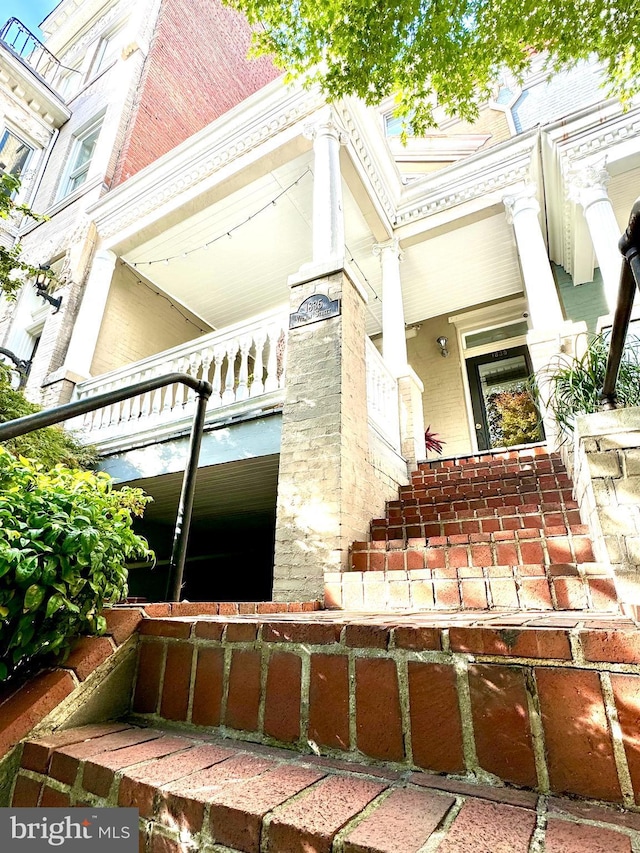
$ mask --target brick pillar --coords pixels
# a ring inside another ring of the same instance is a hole
[[[382,510],[385,500],[397,494],[398,481],[380,471],[379,460],[371,446],[367,415],[365,369],[365,295],[343,269],[311,280],[293,284],[291,288],[291,312],[295,313],[305,300],[319,293],[341,302],[341,315],[291,329],[288,337],[286,392],[283,417],[277,508],[273,598],[280,601],[322,598],[325,572],[339,571],[346,566],[348,549],[352,541],[365,538],[371,519]]]

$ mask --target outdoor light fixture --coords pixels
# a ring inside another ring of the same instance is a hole
[[[444,358],[449,357],[449,351],[447,347],[448,340],[446,336],[441,336],[436,339],[436,342],[440,350],[440,355]]]
[[[37,295],[53,306],[55,310],[51,313],[57,313],[61,307],[62,297],[53,297],[48,292],[48,284],[49,278],[46,274],[50,268],[48,265],[40,265],[39,268],[40,271],[36,277],[35,284]]]
[[[31,365],[31,360],[22,359],[11,351],[3,347],[0,347],[0,357],[6,357],[13,363],[15,371],[18,375],[18,383],[17,388],[22,388],[26,382]]]

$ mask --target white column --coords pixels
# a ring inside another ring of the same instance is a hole
[[[505,196],[503,200],[505,205],[508,222],[513,226],[522,271],[532,327],[536,329],[559,327],[564,321],[561,307],[538,216],[540,209],[536,196],[536,186],[528,183],[521,190]]]
[[[398,377],[407,373],[407,349],[405,333],[405,326],[400,269],[400,264],[403,258],[398,239],[394,238],[386,242],[374,245],[373,253],[380,256],[382,276],[382,324],[383,330],[382,351],[385,362],[394,376]]]
[[[615,310],[619,285],[622,257],[618,249],[618,244],[621,234],[611,201],[606,191],[610,178],[603,161],[599,163],[574,169],[570,176],[569,193],[570,198],[581,205],[587,224],[602,277],[607,305],[612,314]]]
[[[87,279],[79,311],[74,326],[65,361],[65,370],[83,377],[90,377],[90,369],[98,338],[117,258],[116,254],[108,250],[98,250],[95,254]]]
[[[306,130],[307,137],[313,139],[314,160],[313,209],[313,237],[312,264],[316,266],[337,259],[343,259],[345,238],[340,162],[340,145],[346,143],[346,138],[331,114],[327,119]]]

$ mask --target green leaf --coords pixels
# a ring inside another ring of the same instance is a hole
[[[24,612],[29,612],[37,609],[44,599],[45,593],[45,588],[33,583],[26,591],[24,601]]]

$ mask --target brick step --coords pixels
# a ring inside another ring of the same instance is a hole
[[[560,486],[542,487],[539,480],[535,478],[527,478],[527,480],[505,482],[500,480],[489,482],[479,480],[472,484],[451,485],[426,488],[400,487],[399,502],[404,505],[423,504],[452,503],[458,501],[470,501],[486,498],[497,498],[509,495],[518,496],[529,496],[525,503],[547,503],[574,499],[570,483]]]
[[[432,518],[427,514],[408,512],[402,516],[392,516],[382,519],[373,519],[371,523],[371,540],[404,540],[444,536],[481,534],[488,535],[494,533],[523,530],[534,530],[543,531],[550,535],[562,535],[556,531],[572,531],[583,530],[586,534],[587,528],[580,524],[579,511],[554,504],[544,513],[532,505],[526,505],[527,512],[516,512],[510,507],[499,507],[478,510],[475,514],[470,511],[461,511],[457,513],[441,513]]]
[[[512,609],[504,612],[360,613],[328,611],[294,615],[145,619],[139,626],[139,659],[132,706],[136,723],[161,728],[170,722],[201,738],[218,735],[308,753],[310,748],[327,758],[367,763],[374,768],[404,773],[418,770],[494,780],[547,793],[565,793],[629,805],[640,802],[640,760],[637,745],[637,720],[640,713],[640,633],[632,621],[618,614],[556,611],[522,613]],[[60,784],[74,785],[77,762],[53,774]]]
[[[594,558],[587,525],[560,526],[544,528],[526,528],[499,530],[487,530],[481,533],[453,533],[447,536],[402,536],[403,528],[382,528],[383,537],[378,529],[374,530],[374,541],[358,541],[353,543],[351,549],[352,557],[363,551],[377,552],[426,549],[430,551],[446,549],[451,557],[460,565],[487,565],[509,562],[592,562]],[[427,530],[430,525],[419,525],[420,531]],[[352,563],[352,568],[361,568]],[[392,539],[390,534],[397,534]]]
[[[473,454],[450,457],[441,457],[420,461],[417,469],[423,471],[440,470],[449,468],[458,469],[471,469],[497,465],[542,464],[549,462],[553,464],[560,461],[560,455],[554,451],[550,453],[545,444],[517,449],[499,449]]]
[[[494,460],[480,464],[469,464],[456,467],[445,467],[437,463],[430,463],[430,467],[425,467],[423,462],[411,475],[412,484],[420,485],[438,483],[456,482],[462,480],[471,482],[475,479],[484,478],[494,479],[498,477],[507,477],[529,475],[566,475],[566,468],[559,456],[555,455],[544,460],[524,460],[520,462],[505,463]]]
[[[186,853],[191,850],[224,850],[251,853],[412,853],[425,849],[454,853],[508,850],[512,853],[526,853],[533,849],[571,853],[629,853],[640,848],[640,815],[636,810],[607,806],[588,800],[579,801],[420,772],[408,772],[404,776],[362,764],[337,761],[239,742],[205,737],[164,727],[144,728],[125,723],[73,729],[26,743],[13,795],[14,807],[122,806],[140,809],[138,850],[142,853]]]
[[[485,472],[476,471],[474,476],[468,476],[467,472],[462,471],[455,476],[448,472],[455,469],[448,469],[447,474],[439,474],[435,472],[429,475],[414,473],[411,478],[411,483],[401,487],[401,493],[441,490],[448,488],[468,488],[483,484],[516,486],[517,488],[539,482],[542,488],[564,488],[572,482],[566,472],[548,473],[521,468],[510,472],[502,470],[498,467],[489,469]]]
[[[620,608],[613,579],[608,568],[598,563],[583,563],[510,565],[472,566],[457,567],[449,565],[431,568],[423,565],[430,559],[417,551],[398,551],[385,555],[378,552],[364,552],[360,562],[365,568],[346,572],[325,574],[325,607],[361,611],[412,609],[416,611],[450,610],[504,610],[519,608],[524,611],[541,610],[561,610],[619,612]],[[381,562],[380,555],[388,558]]]

